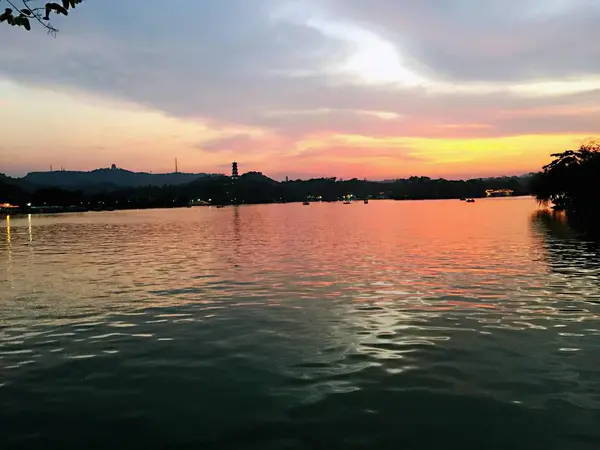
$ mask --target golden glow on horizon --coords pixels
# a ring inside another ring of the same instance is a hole
[[[432,176],[447,176],[453,172],[466,176],[483,176],[487,173],[495,175],[509,175],[539,170],[549,159],[549,155],[570,146],[578,146],[581,142],[585,142],[588,136],[582,135],[528,135],[497,138],[459,139],[413,138],[400,137],[388,138],[376,138],[359,135],[337,135],[326,138],[303,141],[297,146],[300,151],[295,157],[300,157],[304,154],[310,154],[311,158],[305,160],[316,172],[329,170],[332,161],[339,161],[339,167],[343,170],[344,165],[350,165],[356,171],[357,165],[362,166],[366,172],[344,174],[344,176],[370,177],[374,178],[420,174]],[[378,155],[372,159],[369,155]]]
[[[423,137],[387,136],[356,134],[344,134],[317,130],[297,137],[278,134],[268,129],[230,124],[209,125],[208,121],[185,120],[123,102],[104,100],[81,93],[59,93],[0,80],[0,94],[4,107],[0,108],[0,132],[3,137],[0,160],[9,162],[8,169],[1,170],[21,174],[27,171],[48,170],[50,165],[75,170],[87,170],[115,165],[137,171],[173,172],[173,158],[178,157],[183,172],[227,172],[231,160],[243,158],[243,170],[258,170],[270,176],[285,176],[287,171],[315,176],[366,177],[374,179],[420,174],[433,176],[511,174],[538,170],[549,161],[549,154],[576,146],[592,137],[584,134],[524,135],[479,138],[468,136],[490,127],[485,124],[469,123],[423,124]],[[252,137],[252,141],[239,143],[224,151],[202,150],[203,144],[215,140],[233,138],[240,135]],[[566,106],[561,110],[565,114],[598,114],[600,108],[587,103],[579,107]],[[498,111],[500,115],[514,116],[543,115],[547,112],[544,107],[511,111]],[[396,113],[371,110],[356,110],[358,114],[372,115],[386,122],[400,118]],[[442,134],[462,136],[453,138],[427,137],[426,133],[436,129],[448,130]],[[32,125],[41,132],[31,133]],[[296,110],[282,113],[302,114]],[[22,101],[29,97],[36,101]]]
[[[471,172],[475,173],[483,167],[507,174],[513,174],[517,171],[531,171],[538,170],[548,161],[550,153],[563,150],[566,146],[575,145],[586,140],[588,136],[582,135],[522,135],[497,138],[455,139],[423,139],[413,140],[410,146],[415,149],[415,155],[421,155],[431,158],[426,165],[430,167],[438,165],[453,165],[460,162],[462,166],[461,171]]]
[[[20,85],[0,79],[0,94],[7,107],[0,109],[0,132],[3,139],[0,156],[16,166],[27,167],[28,171],[47,170],[50,165],[75,170],[85,170],[109,166],[114,163],[121,167],[137,170],[173,172],[173,157],[179,157],[184,171],[202,171],[220,163],[219,155],[201,151],[198,147],[198,143],[242,133],[260,135],[264,131],[236,125],[212,127],[204,121],[184,120],[128,103],[106,100],[80,93],[63,93]],[[38,133],[31,133],[31,123],[42,130]],[[22,101],[27,97],[35,98],[34,102]]]

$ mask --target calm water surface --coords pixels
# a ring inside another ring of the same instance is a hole
[[[0,448],[200,448],[237,449],[600,449],[600,265],[598,247],[578,238],[561,225],[535,215],[537,207],[533,199],[488,199],[471,204],[455,201],[404,202],[374,201],[369,204],[300,204],[95,213],[3,219],[0,234]]]

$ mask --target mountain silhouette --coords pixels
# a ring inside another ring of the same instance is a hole
[[[101,189],[106,190],[150,186],[181,185],[209,175],[204,173],[175,173],[155,174],[140,172],[134,172],[117,168],[110,169],[106,168],[87,172],[81,171],[69,171],[31,172],[20,180],[41,187],[53,187],[66,189],[95,190]]]

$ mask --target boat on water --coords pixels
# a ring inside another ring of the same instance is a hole
[[[368,204],[369,202],[369,200],[368,199],[364,199],[364,204]]]
[[[302,205],[306,206],[310,205],[310,202],[306,201],[302,203],[304,204]]]
[[[351,201],[347,200],[342,203],[344,204],[351,204]]]
[[[225,205],[216,205],[217,208],[221,208],[225,207]]]
[[[466,202],[469,203],[474,203],[475,201],[474,199],[470,198],[471,199],[467,199]]]

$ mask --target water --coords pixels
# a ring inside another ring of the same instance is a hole
[[[12,448],[417,449],[597,449],[600,445],[600,267],[598,247],[578,238],[561,225],[535,215],[536,203],[528,198],[482,200],[470,205],[457,201],[398,202],[374,201],[369,204],[296,204],[95,213],[11,218],[0,230],[0,447]]]

